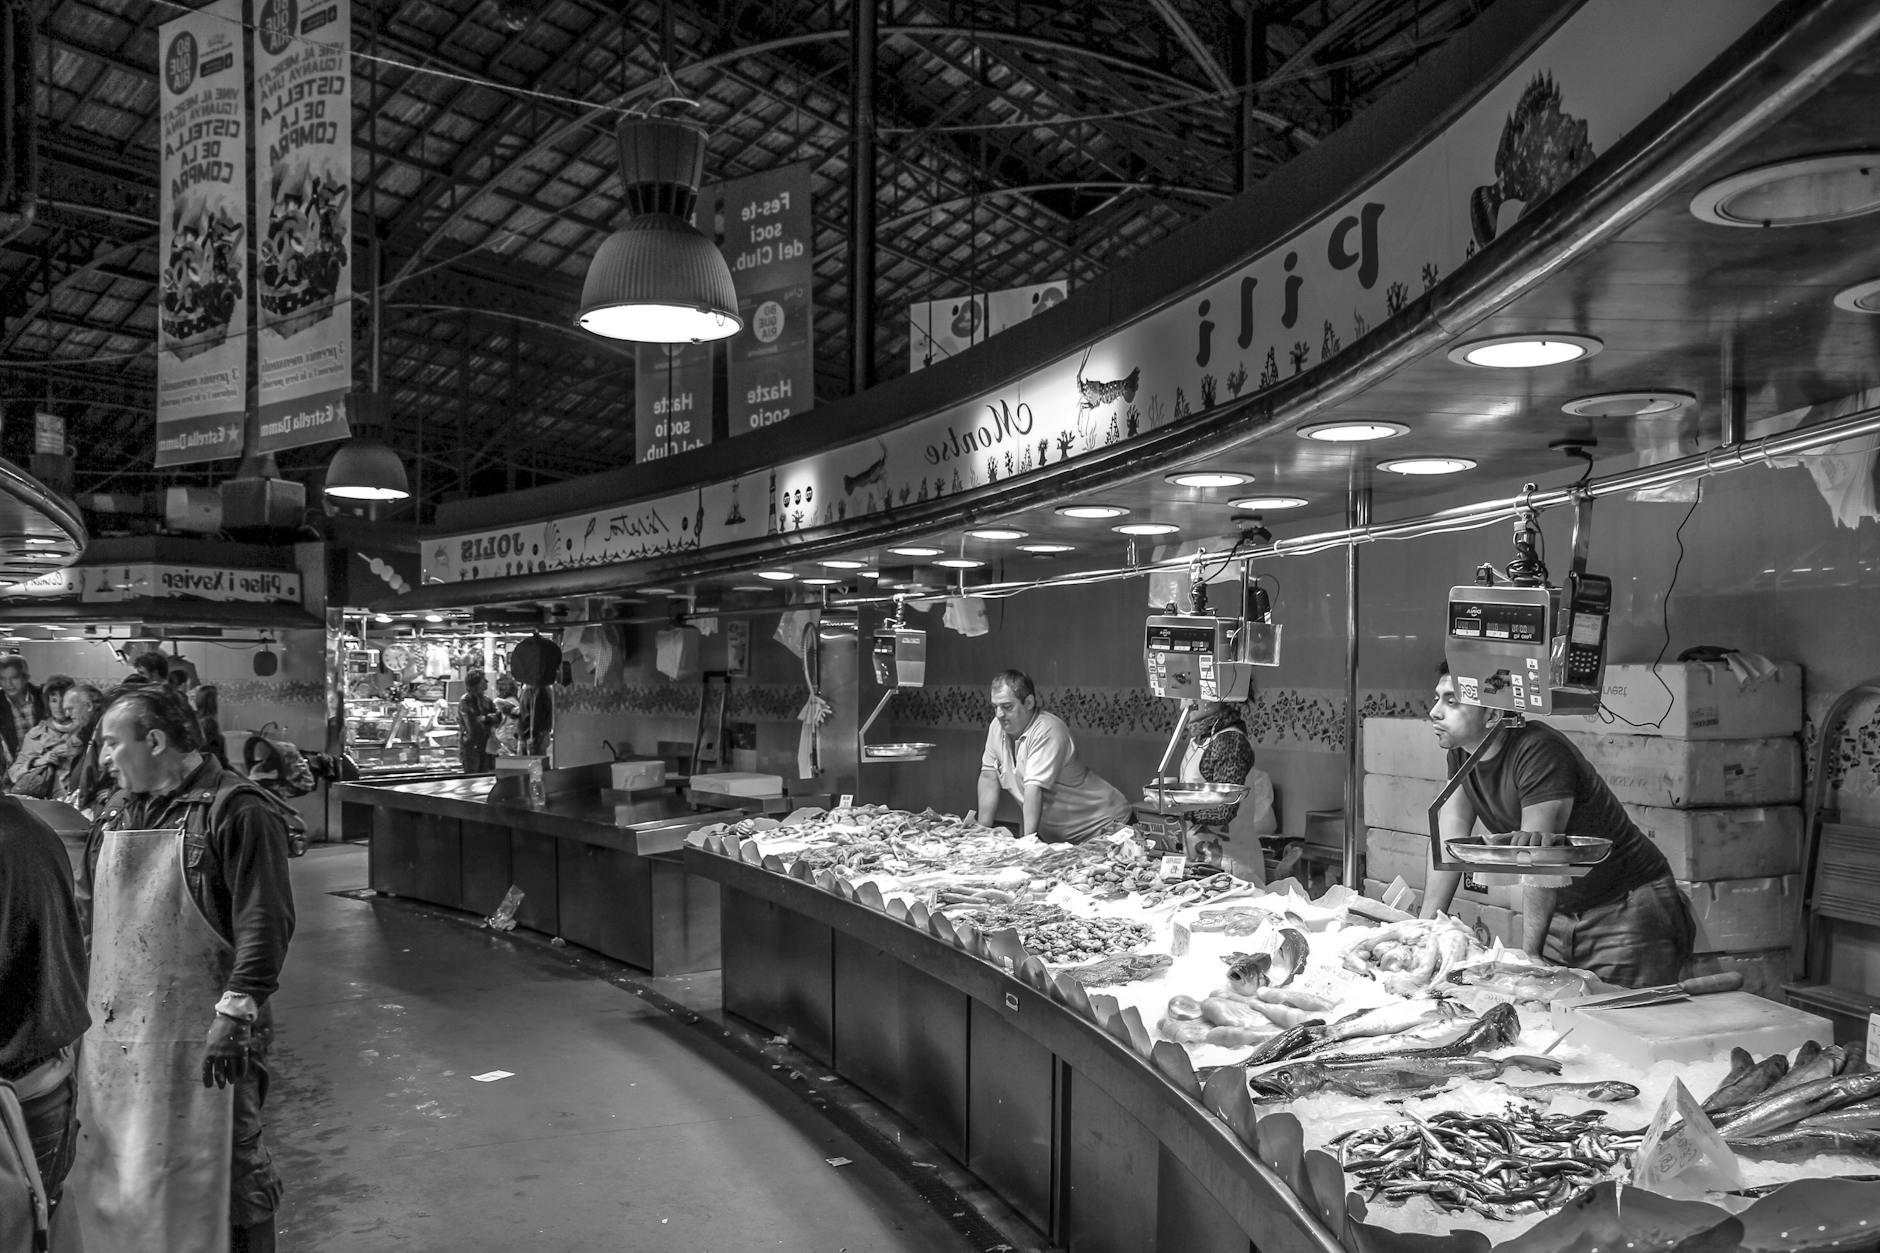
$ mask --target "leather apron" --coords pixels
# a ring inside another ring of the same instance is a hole
[[[144,1253],[151,1250],[228,1253],[233,1092],[201,1085],[204,1031],[233,965],[234,948],[211,927],[186,886],[183,830],[166,830],[104,830],[94,876],[89,1001],[92,1023],[84,1038],[79,1087],[82,1134],[67,1203],[76,1203],[86,1253]]]

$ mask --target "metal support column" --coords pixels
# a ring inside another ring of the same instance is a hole
[[[877,166],[875,133],[878,21],[878,0],[855,0],[852,11],[851,68],[851,107],[853,120],[850,168],[850,281],[849,286],[850,394],[863,392],[875,382],[874,290],[875,280]]]
[[[1359,667],[1360,663],[1360,547],[1355,543],[1346,546],[1346,606],[1345,745],[1346,767],[1344,840],[1340,882],[1355,889],[1362,888],[1357,872],[1358,851],[1362,837],[1361,734]],[[1354,528],[1370,525],[1371,493],[1367,468],[1354,465],[1348,499],[1348,525]]]

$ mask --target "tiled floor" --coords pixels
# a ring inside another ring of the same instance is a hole
[[[326,844],[292,864],[300,922],[276,1005],[275,1085],[268,1106],[269,1138],[288,1184],[280,1221],[282,1253],[355,1253],[359,1251],[670,1250],[951,1251],[975,1248],[909,1186],[769,1075],[635,994],[547,953],[399,903],[334,896],[367,881],[363,848]],[[514,1073],[491,1083],[472,1078],[498,1070]]]

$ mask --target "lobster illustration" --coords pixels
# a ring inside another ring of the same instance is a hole
[[[1124,379],[1099,382],[1086,380],[1083,375],[1083,367],[1089,361],[1090,351],[1088,349],[1078,367],[1077,380],[1080,396],[1080,408],[1091,409],[1110,403],[1120,396],[1125,402],[1134,401],[1140,381],[1140,367],[1134,368]]]
[[[846,495],[853,495],[859,487],[885,482],[885,468],[888,455],[885,442],[877,439],[881,452],[880,457],[856,474],[843,476]]]

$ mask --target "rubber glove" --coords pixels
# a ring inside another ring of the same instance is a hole
[[[208,1029],[202,1068],[203,1087],[225,1087],[231,1082],[241,1079],[247,1072],[251,1030],[248,1022],[217,1013]]]

